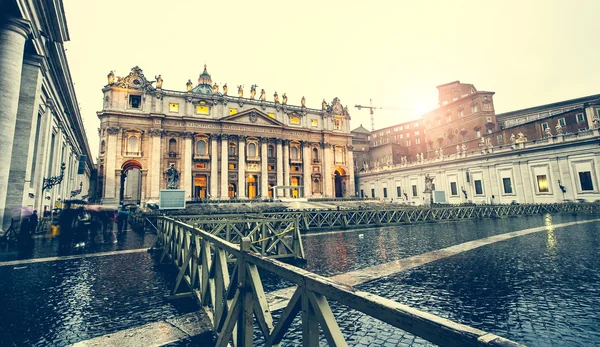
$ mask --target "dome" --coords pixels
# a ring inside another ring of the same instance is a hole
[[[200,74],[198,81],[198,85],[194,88],[192,90],[193,93],[207,94],[211,95],[213,94],[212,83],[211,75],[207,72],[207,67],[205,63],[204,68],[204,70],[202,74]]]

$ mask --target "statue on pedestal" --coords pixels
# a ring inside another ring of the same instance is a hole
[[[227,95],[228,93],[228,87],[226,82],[223,86],[223,95]]]
[[[305,103],[306,105],[306,101],[304,95],[301,100],[301,105],[302,107],[306,107]]]
[[[461,151],[461,149],[460,144],[459,146],[457,143],[456,148],[457,155],[460,155]]]
[[[217,83],[215,82],[212,88],[213,90],[213,94],[216,95],[218,94],[218,90],[219,88]]]
[[[287,104],[288,98],[285,92],[282,97],[282,104],[285,105]]]
[[[326,103],[325,99],[323,99],[322,104],[322,110],[326,110],[327,108],[327,101]]]
[[[243,87],[242,85],[238,85],[238,97],[241,97],[239,98],[243,97]]]
[[[266,101],[266,93],[264,89],[261,90],[260,100],[262,101]]]
[[[516,138],[514,134],[515,133],[512,133],[510,139],[511,143],[514,144],[516,140]]]
[[[545,131],[545,136],[548,137],[552,137],[552,133],[551,132],[550,127],[546,127],[544,131]]]
[[[461,145],[462,153],[465,154],[467,153],[465,152],[469,149],[468,148],[464,143]]]
[[[279,103],[279,97],[277,92],[275,92],[273,96],[274,96],[274,101],[275,103]]]
[[[112,85],[114,82],[115,74],[114,76],[114,71],[111,70],[107,76],[108,81],[108,85]]]
[[[557,135],[563,135],[562,125],[561,127],[560,123],[558,123],[555,128],[557,133]]]
[[[169,168],[166,172],[167,176],[167,189],[178,189],[179,178],[179,174],[176,169],[175,170],[174,164],[171,164]]]
[[[156,82],[156,88],[158,89],[162,89],[163,80],[161,76],[162,75],[157,75],[159,76],[155,76]]]
[[[188,92],[192,92],[191,91],[193,87],[193,84],[189,78],[186,84],[186,87]]]
[[[255,84],[253,85],[251,85],[250,98],[250,99],[254,99],[256,93],[256,89],[257,85]]]

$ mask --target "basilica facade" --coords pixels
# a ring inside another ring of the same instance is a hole
[[[343,197],[354,196],[354,168],[348,109],[342,106],[338,97],[328,104],[324,99],[320,108],[308,108],[304,96],[298,105],[291,105],[285,93],[279,96],[277,92],[268,100],[264,89],[257,93],[256,85],[251,86],[249,95],[244,95],[244,87],[239,85],[231,96],[227,84],[219,87],[212,79],[205,66],[196,84],[188,80],[184,92],[162,89],[163,79],[160,75],[150,82],[139,67],[134,67],[126,77],[117,77],[111,72],[108,76],[108,84],[102,89],[104,99],[103,110],[97,113],[100,120],[100,149],[98,165],[98,193],[106,203],[124,202],[141,203],[158,200],[160,190],[170,188],[184,189],[187,200],[262,199],[276,198]]]

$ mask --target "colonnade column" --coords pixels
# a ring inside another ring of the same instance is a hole
[[[161,145],[162,129],[151,129],[150,134],[152,137],[152,150],[150,170],[150,199],[155,199],[155,203],[158,203],[158,201],[161,183],[161,172],[160,168],[161,158],[161,150],[160,152]]]
[[[303,197],[307,198],[312,196],[312,190],[311,186],[312,181],[311,172],[312,164],[311,166],[310,144],[307,142],[302,142],[303,174]]]
[[[2,129],[2,136],[0,136],[0,164],[0,209],[0,229],[4,230],[8,228],[9,224],[5,223],[6,219],[10,224],[10,218],[5,218],[5,206],[8,188],[10,167],[15,130],[21,82],[21,75],[23,63],[24,49],[26,38],[31,31],[31,27],[29,21],[7,17],[1,25],[0,30],[0,71],[0,129]]]
[[[217,134],[211,134],[210,136],[211,140],[211,144],[210,167],[211,174],[210,179],[210,189],[209,193],[211,199],[218,199],[218,160],[217,145],[218,147],[217,138]]]
[[[356,196],[355,195],[355,186],[354,165],[354,161],[352,147],[351,145],[347,145],[346,158],[347,163],[347,167],[349,172],[347,173],[348,177],[347,196],[352,197]],[[394,193],[392,192],[392,197]]]
[[[267,146],[268,138],[261,138],[261,198],[266,199],[268,198],[268,151]]]
[[[324,148],[324,152],[323,156],[324,160],[323,166],[324,172],[323,185],[324,183],[324,197],[333,197],[332,182],[333,178],[332,173],[331,166],[333,162],[332,157],[332,146],[328,143],[324,143],[323,148]]]
[[[184,189],[186,199],[191,199],[193,179],[192,174],[192,156],[193,158],[192,143],[193,133],[189,132],[184,132],[184,150],[182,160],[182,174],[183,178],[179,189]]]
[[[223,133],[221,136],[221,185],[220,196],[219,194],[220,199],[228,199],[228,189],[229,185],[228,180],[228,152],[229,136]]]
[[[106,130],[107,135],[106,152],[107,150],[106,159],[104,190],[103,203],[117,203],[116,194],[116,180],[115,176],[117,149],[117,135],[119,131],[119,127],[108,127]],[[52,165],[52,162],[47,165]]]
[[[241,135],[238,138],[238,182],[237,197],[240,199],[246,199],[245,190],[245,183],[246,182],[245,175],[245,167],[246,163],[245,152],[245,141],[246,137]]]
[[[276,181],[276,185],[279,186],[283,185],[283,155],[282,140],[280,139],[276,139],[276,158],[277,162],[276,166],[277,172]],[[280,191],[276,189],[276,193],[273,195],[277,194],[278,195]]]
[[[284,140],[283,147],[283,158],[284,176],[284,180],[283,185],[285,186],[289,186],[290,184],[290,176],[289,155],[289,140]],[[289,198],[290,194],[290,190],[286,188],[284,191],[284,196]]]

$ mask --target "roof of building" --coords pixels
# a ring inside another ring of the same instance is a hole
[[[371,133],[368,129],[364,128],[362,124],[360,126],[350,132],[353,133],[358,133],[367,134],[371,134]]]
[[[496,114],[497,119],[500,118],[507,118],[515,115],[533,113],[553,108],[575,104],[588,102],[593,101],[600,100],[600,94],[593,95],[561,101],[553,103],[541,105],[533,107],[522,109],[501,113]]]

